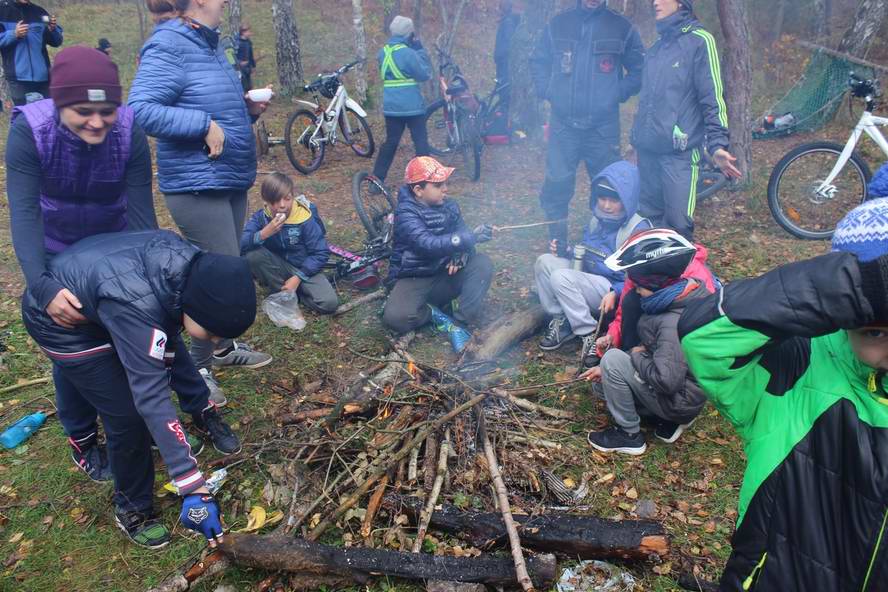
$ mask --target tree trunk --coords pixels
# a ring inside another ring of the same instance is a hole
[[[242,9],[241,0],[228,0],[228,8],[229,12],[228,19],[228,27],[232,42],[236,43],[239,38],[242,13]]]
[[[718,0],[717,7],[725,42],[723,75],[722,80],[725,85],[725,98],[730,118],[730,151],[737,159],[736,165],[744,176],[738,181],[737,186],[745,187],[749,183],[752,159],[751,108],[751,88],[752,88],[747,8],[745,0]]]
[[[529,59],[555,7],[555,0],[529,0],[526,6],[526,10],[514,36],[510,56],[511,108],[514,129],[523,131],[532,138],[542,138],[542,128],[545,121],[543,102],[538,98],[530,76]]]
[[[414,30],[417,38],[421,38],[422,31],[423,17],[423,8],[424,0],[414,0],[413,11]]]
[[[366,60],[367,56],[367,48],[364,24],[363,5],[363,0],[352,0],[353,16],[353,23],[355,39],[355,47],[357,59]],[[356,77],[355,86],[357,95],[363,105],[366,103],[368,86],[367,81],[367,66],[366,61],[358,66],[354,69]]]
[[[638,29],[641,37],[646,47],[650,47],[656,39],[657,35],[653,8],[650,0],[625,0],[623,8],[624,13]]]
[[[547,317],[541,306],[537,305],[529,309],[523,310],[502,318],[474,337],[465,350],[464,359],[468,361],[496,361],[501,354],[525,338],[533,334],[545,324]]]
[[[786,0],[777,0],[777,5],[775,14],[773,18],[773,25],[770,42],[772,44],[778,41],[782,36],[784,32],[786,5]],[[819,0],[815,0],[816,3]]]
[[[444,42],[442,46],[448,54],[452,53],[453,44],[460,22],[462,13],[467,2],[467,0],[460,0],[453,15],[449,22],[447,24],[445,29]]]
[[[385,36],[389,36],[389,27],[393,18],[401,13],[401,0],[383,0],[383,32]]]
[[[143,0],[135,0],[136,7],[139,24],[140,39],[143,44],[146,37],[146,17],[144,11],[143,4]],[[1,64],[0,68],[2,68]]]
[[[814,16],[813,38],[819,43],[827,44],[826,40],[830,37],[831,33],[830,25],[832,16],[832,0],[814,0],[813,4]]]
[[[888,13],[888,0],[860,0],[853,23],[846,31],[840,44],[838,50],[860,58],[865,58],[870,47],[880,31]]]
[[[293,95],[302,87],[304,78],[301,60],[301,53],[299,36],[294,15],[292,0],[272,0],[272,15],[276,36],[276,51],[277,69],[281,92],[285,95]]]

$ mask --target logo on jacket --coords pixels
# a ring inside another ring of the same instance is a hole
[[[676,68],[676,69],[680,67],[680,63],[681,62],[677,61],[672,65],[672,68]]]
[[[162,331],[158,329],[152,329],[152,331],[148,355],[152,358],[162,361],[164,361],[164,357],[167,341],[167,335]]]
[[[613,72],[615,68],[615,62],[613,58],[609,56],[605,56],[600,60],[599,64],[599,68],[602,73],[608,74]]]
[[[190,520],[195,524],[199,524],[209,517],[208,511],[206,507],[201,507],[197,508],[193,508],[189,509],[187,515]]]
[[[175,420],[167,423],[168,430],[172,432],[175,436],[179,443],[187,445],[187,441],[186,436],[182,427],[179,421]]]

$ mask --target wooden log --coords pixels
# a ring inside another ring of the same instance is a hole
[[[528,548],[581,559],[613,559],[629,561],[645,561],[656,555],[662,557],[669,553],[671,539],[660,522],[645,520],[612,520],[591,516],[581,516],[559,511],[537,516],[513,515],[514,520],[518,523],[522,544]],[[507,545],[506,531],[500,514],[462,511],[454,506],[445,504],[432,515],[430,527],[435,530],[459,536],[480,549],[499,548]],[[384,500],[385,507],[402,510],[415,524],[422,508],[422,502],[415,498],[401,498],[389,496]]]
[[[380,289],[339,306],[334,315],[338,316],[346,313],[365,304],[381,299],[385,297],[385,289]]]
[[[501,354],[529,336],[535,333],[545,324],[547,317],[541,306],[537,305],[531,308],[508,315],[496,322],[483,332],[476,334],[466,348],[463,360],[467,362],[478,361],[495,361]]]
[[[518,583],[513,563],[508,559],[491,557],[459,558],[360,548],[338,548],[295,538],[238,534],[227,534],[221,548],[228,558],[237,565],[295,573],[301,577],[317,577],[350,578],[354,583],[365,584],[370,576],[381,575],[411,579],[427,579],[482,583],[498,586],[516,587]],[[528,570],[538,589],[548,589],[556,577],[556,561],[553,555],[539,555],[528,560]]]
[[[213,551],[206,556],[188,562],[175,572],[153,587],[147,592],[186,592],[192,589],[202,580],[225,571],[231,564],[227,556],[219,551]]]
[[[331,413],[332,409],[328,408],[318,408],[296,413],[282,414],[279,418],[280,425],[289,425],[302,422],[311,419],[318,419],[327,417]],[[340,417],[359,414],[366,410],[365,405],[353,404],[344,404],[340,412]]]
[[[443,484],[445,475],[447,471],[447,464],[449,452],[450,436],[449,427],[445,432],[445,436],[440,448],[440,453],[436,469],[436,473],[430,494],[420,515],[418,528],[412,549],[412,553],[419,553],[421,549],[429,524]]]
[[[516,397],[503,390],[494,387],[491,392],[496,396],[507,400],[520,409],[534,413],[545,415],[558,419],[573,419],[575,415],[571,412],[537,404],[527,400]]]

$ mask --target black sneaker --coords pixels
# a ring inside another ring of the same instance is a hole
[[[107,482],[113,480],[113,476],[107,454],[106,446],[97,442],[95,435],[80,440],[68,439],[71,447],[71,457],[75,464],[94,482]]]
[[[214,448],[221,453],[226,455],[238,453],[241,449],[240,441],[228,425],[224,422],[215,407],[210,407],[202,412],[200,417],[194,415],[194,428],[202,435],[209,438],[213,444]]]
[[[115,508],[115,522],[120,529],[125,532],[129,539],[136,544],[151,549],[160,549],[169,544],[171,537],[169,529],[152,514],[145,514],[138,512],[120,512]]]
[[[634,434],[630,434],[616,426],[611,426],[602,431],[597,432],[593,431],[589,432],[587,439],[590,445],[597,450],[603,452],[617,452],[637,456],[643,454],[647,449],[645,438],[640,431]]]
[[[191,448],[191,455],[196,457],[203,451],[204,447],[204,442],[199,438],[187,432],[186,433],[186,439],[188,443]],[[151,447],[152,451],[157,451],[159,450],[156,444],[152,439]]]
[[[600,363],[600,358],[597,354],[597,349],[596,344],[597,338],[595,332],[581,337],[582,341],[582,345],[580,357],[580,366],[581,370],[586,370],[598,366]]]
[[[696,418],[685,424],[680,424],[663,420],[658,423],[655,430],[655,436],[662,441],[671,444],[678,440],[682,433],[691,427],[696,419]]]
[[[553,351],[558,349],[568,342],[576,338],[572,331],[568,320],[563,316],[556,316],[550,321],[547,332],[539,345],[540,349],[547,351]]]

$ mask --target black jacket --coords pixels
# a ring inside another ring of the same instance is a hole
[[[512,40],[516,30],[520,22],[520,16],[516,14],[509,14],[502,17],[498,25],[495,38],[494,61],[498,64],[508,64],[511,48]]]
[[[563,12],[553,17],[545,29],[530,59],[531,76],[539,97],[549,101],[554,115],[571,127],[588,128],[609,123],[619,136],[619,105],[639,92],[644,58],[644,48],[637,30],[627,19],[603,5],[592,11],[579,7]]]
[[[728,119],[723,90],[719,59],[715,41],[711,34],[704,30],[693,15],[683,10],[658,24],[660,38],[649,50],[645,58],[643,79],[638,108],[631,134],[631,142],[636,148],[661,154],[678,152],[674,146],[673,135],[676,127],[688,137],[686,151],[698,148],[705,143],[710,151],[728,147]]]

